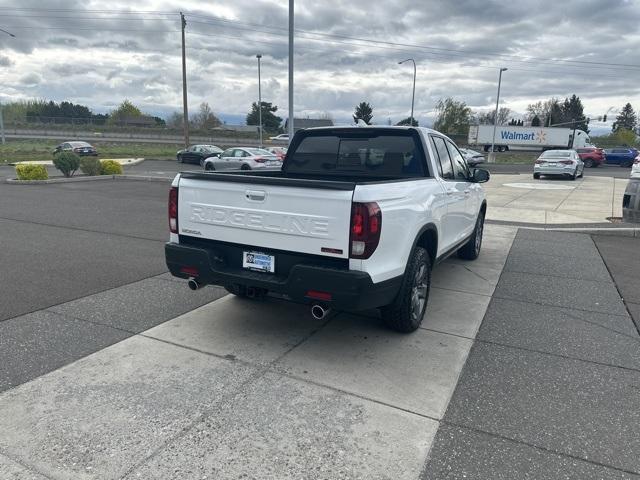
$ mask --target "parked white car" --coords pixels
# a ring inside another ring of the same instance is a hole
[[[274,141],[288,141],[289,139],[289,135],[287,134],[280,134],[276,136],[274,136],[269,138],[269,140]]]
[[[575,150],[567,150],[547,150],[542,153],[535,162],[533,177],[535,179],[539,179],[541,175],[560,176],[568,176],[572,181],[578,177],[582,177],[584,173],[584,163],[580,158],[578,154]]]
[[[635,159],[633,164],[631,170],[630,178],[634,178],[640,179],[640,153]]]
[[[207,158],[204,162],[204,170],[209,171],[235,169],[246,170],[261,169],[269,167],[281,167],[282,161],[274,154],[264,149],[249,147],[235,147],[228,149],[221,153],[219,157],[213,157]]]
[[[415,331],[422,322],[429,296],[432,266],[454,253],[467,260],[475,260],[480,254],[486,205],[484,192],[480,184],[490,179],[487,170],[470,169],[456,145],[447,137],[431,129],[412,127],[326,127],[301,130],[296,133],[280,171],[253,171],[226,173],[182,172],[175,177],[169,195],[169,241],[165,246],[166,263],[173,275],[187,280],[193,291],[207,284],[221,285],[235,295],[252,298],[274,292],[296,302],[310,304],[312,316],[321,320],[330,309],[351,310],[381,309],[383,319],[390,328],[403,332]]]

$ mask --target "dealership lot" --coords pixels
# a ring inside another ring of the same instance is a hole
[[[638,264],[631,261],[639,240],[525,230],[503,225],[487,225],[482,253],[475,263],[451,258],[435,268],[428,314],[421,329],[411,335],[396,334],[382,327],[377,312],[335,313],[321,321],[312,318],[307,307],[275,300],[250,301],[224,295],[222,289],[210,287],[194,292],[166,273],[162,249],[166,236],[166,198],[168,182],[106,181],[32,186],[1,185],[0,223],[3,233],[2,266],[10,277],[2,292],[0,332],[0,478],[237,478],[243,475],[264,478],[520,478],[526,470],[535,478],[556,478],[559,471],[569,478],[634,478],[640,468],[632,453],[638,450],[640,411],[632,386],[640,382],[637,329],[629,315],[638,313]],[[574,197],[615,187],[615,180],[545,181],[541,184],[576,186],[562,191],[512,187],[506,183],[530,183],[524,176],[495,175],[487,188],[490,203],[518,191],[501,208],[528,209],[517,201],[559,212]]]

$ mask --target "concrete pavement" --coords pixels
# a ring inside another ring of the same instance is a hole
[[[640,478],[640,397],[637,391],[640,380],[640,337],[591,238],[587,235],[521,230],[515,240],[485,317],[437,435],[422,477],[426,479],[613,479]],[[622,240],[618,237],[605,237],[604,242]]]
[[[488,220],[518,224],[535,224],[543,226],[574,224],[597,224],[610,225],[608,217],[622,217],[622,199],[628,180],[610,177],[600,177],[590,176],[587,170],[584,178],[573,181],[561,179],[545,179],[535,180],[529,175],[513,175],[499,174],[493,175],[488,183],[484,184],[489,207],[487,213]]]
[[[122,341],[57,370],[0,394],[0,470],[47,478],[237,478],[244,476],[260,478],[417,478],[501,272],[516,230],[488,225],[482,255],[475,263],[451,259],[434,270],[431,299],[423,328],[409,336],[385,330],[376,313],[334,315],[322,321],[313,320],[306,307],[273,300],[257,302],[225,297]],[[118,329],[136,327],[137,312],[106,312],[99,300],[79,300],[51,309],[55,313]],[[185,286],[164,278],[158,281]]]

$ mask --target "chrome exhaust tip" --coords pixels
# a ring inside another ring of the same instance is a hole
[[[188,287],[193,291],[199,290],[198,289],[202,286],[196,279],[192,278],[191,277],[188,281]]]
[[[327,316],[330,313],[331,309],[323,307],[323,306],[318,304],[314,304],[311,308],[311,313],[313,317],[317,320],[321,320]]]

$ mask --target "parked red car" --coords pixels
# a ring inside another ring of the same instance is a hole
[[[584,148],[577,148],[576,150],[580,158],[584,162],[584,166],[590,168],[597,167],[605,162],[605,157],[604,150],[600,148],[594,147],[586,147]]]

